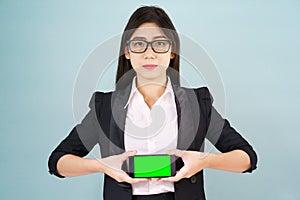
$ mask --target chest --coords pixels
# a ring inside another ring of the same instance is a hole
[[[119,102],[112,103],[110,98],[108,100],[103,102],[99,108],[98,118],[105,140],[103,140],[103,137],[99,137],[99,142],[102,149],[107,155],[111,155],[121,153],[126,150],[126,141],[129,141],[127,136],[130,135],[134,138],[130,144],[143,144],[139,146],[146,147],[152,146],[152,150],[157,149],[156,147],[169,141],[176,141],[172,143],[172,147],[176,146],[176,148],[181,149],[200,150],[204,140],[207,127],[205,117],[202,112],[195,112],[192,106],[190,106],[188,101],[175,99],[174,104],[161,104],[155,109],[155,104],[150,111],[147,105],[143,108],[139,106],[130,105],[124,110],[124,105]],[[162,135],[166,137],[157,137],[154,139],[160,143],[152,145],[150,140],[161,128],[162,126],[168,133]],[[141,137],[144,138],[144,143],[140,143]]]

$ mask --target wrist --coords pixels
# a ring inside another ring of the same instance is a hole
[[[96,167],[97,172],[106,173],[107,169],[106,165],[102,162],[102,159],[95,159]]]
[[[212,168],[214,165],[215,159],[216,161],[217,154],[211,153],[207,153],[204,158],[204,168]]]
[[[100,160],[101,159],[92,159],[86,158],[86,160],[85,164],[87,169],[89,169],[90,172],[93,173],[103,172],[104,174],[105,168],[105,167]]]

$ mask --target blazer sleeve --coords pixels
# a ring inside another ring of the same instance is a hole
[[[101,99],[102,93],[97,92],[93,94],[91,99],[89,105],[90,110],[81,122],[81,123],[75,126],[71,131],[67,137],[63,140],[61,142],[54,150],[51,154],[48,161],[49,173],[58,176],[56,177],[65,178],[61,175],[57,172],[57,163],[60,158],[66,154],[70,154],[82,157],[86,156],[91,150],[98,142],[98,132],[99,124],[97,118],[96,108],[96,104],[101,103],[102,97]]]
[[[249,169],[243,172],[251,172],[257,168],[257,155],[253,148],[242,135],[237,132],[230,124],[228,120],[223,118],[212,105],[213,99],[208,89],[206,87],[202,92],[202,101],[205,102],[207,120],[208,124],[208,128],[207,132],[206,137],[219,151],[223,152],[227,152],[238,149],[242,150],[248,154],[250,159],[251,165]]]

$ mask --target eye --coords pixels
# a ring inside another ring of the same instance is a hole
[[[145,42],[143,41],[132,41],[132,44],[130,44],[134,47],[141,47],[145,46]]]
[[[162,41],[157,41],[155,42],[155,46],[158,46],[163,47],[168,45],[168,42],[164,40],[160,40]]]

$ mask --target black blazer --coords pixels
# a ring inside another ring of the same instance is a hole
[[[96,144],[100,145],[101,156],[104,157],[119,154],[124,152],[124,131],[126,115],[126,110],[124,107],[129,97],[131,85],[126,88],[107,93],[99,92],[94,93],[89,104],[90,110],[81,123],[74,127],[70,133],[58,146],[52,153],[48,160],[49,172],[59,177],[64,177],[57,173],[56,165],[59,158],[66,154],[71,154],[83,157],[87,155]],[[213,101],[208,89],[204,87],[196,89],[188,89],[176,85],[172,85],[174,91],[178,118],[178,135],[177,148],[184,150],[204,151],[204,139],[207,138],[220,152],[228,152],[236,149],[240,149],[244,151],[249,155],[251,162],[251,168],[244,172],[250,172],[256,168],[257,160],[257,156],[251,145],[233,128],[232,128],[227,120],[222,118],[212,105]],[[176,200],[182,200],[186,199],[193,200],[204,200],[205,196],[203,182],[203,170],[191,177],[183,179],[174,183]],[[105,174],[104,181],[104,192],[103,196],[105,200],[128,200],[132,199],[132,189],[131,184],[125,183],[119,183]],[[177,171],[183,166],[183,161],[179,158],[176,162]],[[127,170],[126,164],[122,169]]]

